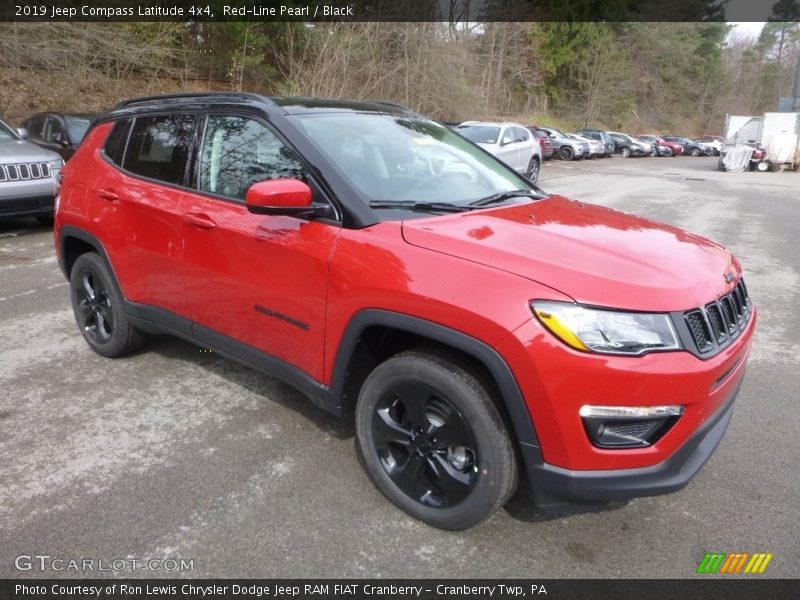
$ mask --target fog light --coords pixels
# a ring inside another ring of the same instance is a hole
[[[679,405],[654,406],[649,407],[607,406],[583,405],[579,412],[588,436],[595,446],[603,448],[633,448],[650,446],[659,440],[675,423],[684,411],[684,407]]]

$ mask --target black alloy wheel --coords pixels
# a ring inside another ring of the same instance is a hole
[[[76,316],[79,326],[94,344],[106,344],[111,340],[115,327],[113,311],[106,283],[91,268],[83,267],[78,274],[80,284],[75,291],[77,300],[76,309]]]
[[[91,348],[100,355],[111,358],[125,355],[141,347],[145,340],[145,334],[132,325],[123,310],[122,299],[109,268],[100,256],[92,252],[83,254],[77,258],[70,272],[71,299],[75,319],[84,338]]]
[[[575,157],[575,152],[571,147],[567,146],[563,146],[560,150],[559,154],[562,160],[573,160]]]
[[[373,416],[372,428],[375,447],[382,467],[396,485],[409,497],[424,505],[438,508],[455,506],[465,499],[476,485],[479,467],[479,458],[474,437],[465,419],[446,398],[422,382],[406,382],[390,388],[379,401]]]
[[[516,488],[517,472],[515,452],[503,421],[487,388],[468,366],[434,349],[404,352],[381,363],[368,376],[360,391],[356,411],[358,441],[367,471],[378,489],[397,506],[414,517],[436,527],[453,530],[466,529],[486,518],[506,502]]]

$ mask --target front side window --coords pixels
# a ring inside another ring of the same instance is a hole
[[[135,119],[123,165],[125,169],[139,175],[173,184],[182,185],[185,178],[186,166],[193,140],[195,117],[187,115],[171,115],[154,117],[140,117]]]
[[[48,117],[44,129],[42,138],[45,142],[52,143],[59,143],[64,141],[64,134],[61,122],[56,118],[52,117]]]
[[[80,143],[85,135],[90,125],[90,118],[68,116],[65,119],[70,141],[76,144]]]
[[[308,177],[304,167],[294,152],[263,124],[253,119],[233,116],[209,116],[203,143],[200,164],[199,189],[230,198],[243,200],[249,187],[261,181],[283,178],[292,178],[307,181]]]

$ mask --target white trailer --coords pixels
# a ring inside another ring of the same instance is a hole
[[[761,133],[760,144],[766,151],[766,159],[772,166],[789,165],[793,168],[795,163],[800,159],[800,112],[770,112],[764,114]]]

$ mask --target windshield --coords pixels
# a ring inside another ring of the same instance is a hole
[[[69,116],[65,118],[68,131],[69,139],[76,144],[82,140],[90,125],[90,119],[82,117],[71,117]]]
[[[496,194],[517,190],[531,191],[536,197],[540,196],[535,187],[496,159],[440,124],[420,118],[385,114],[341,113],[297,115],[300,125],[310,139],[361,194],[366,202],[380,202],[449,203],[463,206]]]
[[[500,128],[495,126],[473,125],[461,125],[455,128],[456,132],[475,143],[481,143],[492,144],[496,143],[500,132]]]
[[[5,122],[0,121],[0,141],[13,141],[18,139],[18,137],[12,129],[4,123]]]

